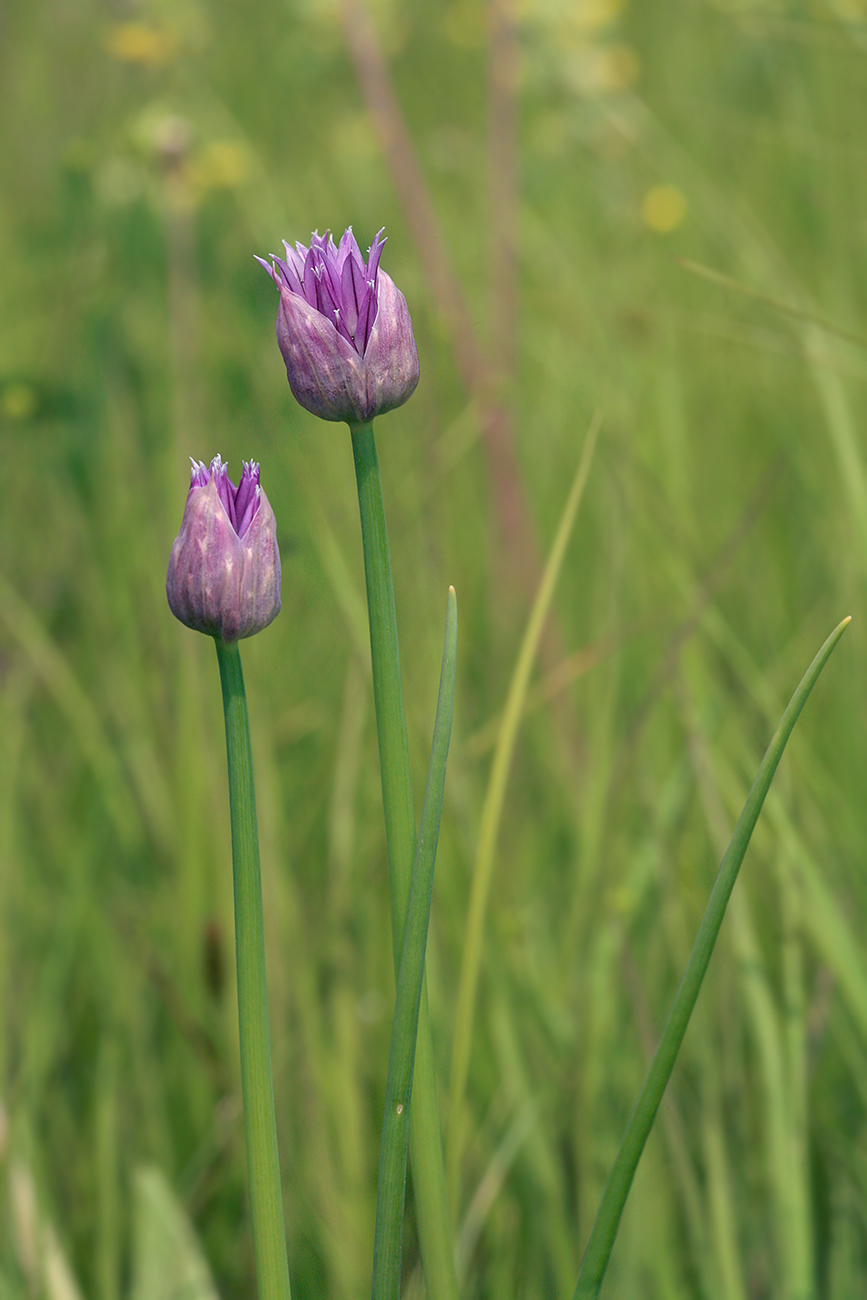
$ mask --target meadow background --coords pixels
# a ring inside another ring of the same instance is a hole
[[[351,223],[363,247],[386,226],[385,266],[410,302],[423,374],[415,397],[377,423],[401,633],[410,741],[419,802],[434,712],[446,590],[454,582],[460,609],[458,698],[433,907],[428,973],[443,1111],[469,888],[498,721],[542,566],[595,412],[604,423],[522,721],[497,848],[471,1061],[456,1226],[465,1297],[569,1297],[605,1178],[691,945],[721,855],[776,719],[817,648],[844,614],[855,618],[800,721],[759,824],[680,1061],[633,1187],[604,1292],[611,1297],[802,1300],[867,1295],[867,807],[865,777],[867,510],[864,434],[867,315],[867,12],[864,0],[374,0],[38,2],[0,11],[0,755],[0,1295],[6,1300],[201,1300],[254,1294],[238,1078],[224,738],[214,649],[170,618],[163,581],[188,482],[187,457],[257,458],[278,520],[284,567],[282,616],[244,649],[258,786],[277,1101],[294,1297],[343,1300],[369,1288],[375,1184],[393,983],[384,849],[355,490],[348,430],[320,423],[293,404],[274,337],[276,292],[252,256]],[[405,1257],[407,1295],[422,1296],[410,1195]],[[682,263],[697,262],[738,283],[707,279]]]

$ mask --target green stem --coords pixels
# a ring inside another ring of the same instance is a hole
[[[456,671],[457,612],[454,588],[450,588],[447,608],[446,629],[438,703],[422,816],[411,882],[392,1032],[380,1157],[372,1290],[372,1300],[399,1300],[407,1154],[414,1062],[432,888],[452,720]]]
[[[390,884],[395,971],[398,976],[416,840],[407,737],[403,702],[395,605],[382,492],[372,424],[350,426],[358,492],[369,617],[372,667]],[[419,1240],[428,1295],[440,1300],[456,1300],[457,1294],[436,1090],[432,1041],[425,984],[423,982],[416,1049],[413,1104],[410,1119],[410,1150]]]
[[[765,798],[787,741],[810,693],[830,655],[851,619],[846,617],[835,629],[817,654],[792,697],[765,754],[720,867],[689,961],[655,1054],[617,1154],[584,1255],[573,1300],[594,1300],[599,1294],[631,1183],[693,1011],[736,878]]]
[[[267,1000],[261,884],[253,772],[247,704],[238,645],[215,639],[222,687],[226,732],[233,860],[235,920],[242,1091],[258,1294],[261,1300],[291,1300],[274,1107]]]

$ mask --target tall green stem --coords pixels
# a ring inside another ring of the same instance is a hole
[[[396,615],[384,507],[372,424],[351,426],[360,513],[370,629],[371,654],[392,909],[392,923],[395,972],[399,972],[416,839],[406,726],[403,703]],[[456,1300],[457,1295],[436,1091],[432,1042],[426,989],[423,985],[419,1018],[410,1124],[410,1149],[419,1239],[428,1295],[439,1300]]]
[[[291,1300],[274,1107],[267,1000],[261,882],[252,759],[247,705],[238,643],[228,644],[215,640],[222,687],[226,731],[232,841],[242,1091],[258,1294],[261,1300]]]

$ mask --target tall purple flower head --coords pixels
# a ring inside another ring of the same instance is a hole
[[[312,234],[309,247],[297,242],[294,249],[284,242],[286,260],[272,256],[272,263],[257,257],[280,291],[276,333],[293,394],[304,408],[325,419],[360,424],[403,404],[415,389],[419,376],[418,356],[406,301],[389,276],[378,266],[385,241],[379,231],[365,261],[351,229],[347,229],[336,246],[330,232]]]
[[[260,484],[259,464],[245,461],[240,482],[236,488],[229,478],[227,468],[218,454],[207,468],[203,462],[192,461],[191,482],[180,532],[172,547],[166,587],[169,606],[176,617],[187,626],[230,643],[249,636],[269,625],[280,611],[281,566],[273,511]]]

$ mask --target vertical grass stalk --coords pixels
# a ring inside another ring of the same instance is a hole
[[[372,666],[391,898],[395,970],[398,978],[416,843],[407,736],[403,703],[396,615],[382,491],[372,424],[350,426],[358,492],[369,617]],[[457,1293],[445,1179],[426,988],[422,982],[410,1127],[410,1151],[418,1230],[427,1294],[439,1300],[456,1300]]]
[[[573,1300],[594,1300],[599,1295],[623,1210],[636,1169],[691,1017],[739,870],[771,782],[791,732],[821,672],[851,618],[845,618],[825,641],[799,684],[769,744],[720,867],[689,961],[663,1032],[617,1154],[584,1255]]]
[[[460,1198],[460,1177],[464,1146],[464,1102],[469,1068],[487,908],[493,876],[496,846],[511,764],[533,665],[553,594],[586,485],[601,424],[601,416],[598,412],[592,421],[540,583],[509,686],[482,811],[478,843],[473,869],[468,916],[459,980],[453,1046],[448,1113],[447,1192],[457,1214]]]
[[[251,746],[247,705],[238,643],[227,644],[215,638],[222,687],[226,732],[232,843],[242,1089],[252,1224],[259,1300],[291,1300],[273,1094],[267,999],[261,881]]]
[[[406,1169],[414,1062],[433,880],[453,711],[456,669],[457,612],[454,588],[450,588],[447,609],[445,640],[435,726],[423,808],[410,889],[391,1040],[379,1168],[372,1290],[372,1300],[399,1300],[400,1288]]]

